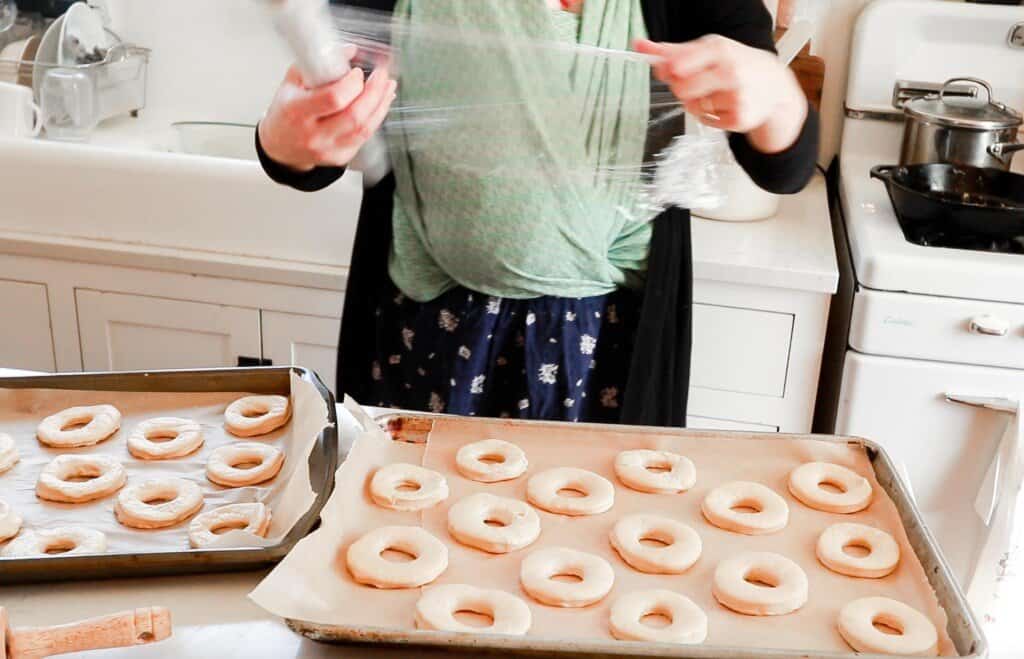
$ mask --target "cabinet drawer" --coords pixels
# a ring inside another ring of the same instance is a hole
[[[775,397],[784,397],[793,330],[793,314],[705,304],[694,304],[693,323],[693,349],[691,387]]]

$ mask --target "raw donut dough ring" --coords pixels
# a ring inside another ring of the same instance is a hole
[[[141,529],[158,529],[177,525],[198,512],[203,507],[203,496],[200,487],[194,482],[179,478],[161,478],[130,485],[120,491],[114,509],[117,520],[124,526]],[[146,503],[161,499],[163,503]]]
[[[346,561],[350,573],[357,582],[383,589],[402,589],[423,586],[435,580],[448,568],[448,551],[444,543],[420,527],[410,526],[384,526],[369,532],[351,544],[346,553]],[[415,560],[400,563],[386,560],[381,554],[387,550],[399,551],[413,556]]]
[[[825,512],[844,514],[854,513],[864,509],[870,505],[873,493],[871,484],[866,478],[847,468],[836,464],[821,462],[810,462],[795,468],[789,475],[788,486],[792,495],[808,507]],[[828,484],[843,490],[838,493],[822,489],[822,484]]]
[[[914,656],[936,656],[938,652],[938,634],[932,621],[919,611],[901,602],[883,597],[867,597],[852,601],[841,609],[838,619],[838,630],[846,642],[857,652],[863,653]],[[900,631],[900,635],[887,634],[877,629],[874,623],[880,623]]]
[[[51,501],[67,503],[82,503],[106,497],[122,488],[126,481],[126,473],[122,464],[111,457],[102,455],[88,456],[90,455],[66,454],[58,456],[43,468],[36,485],[36,493],[39,498]],[[78,482],[68,479],[86,477],[92,479]]]
[[[53,448],[75,448],[95,445],[112,436],[120,427],[122,416],[118,409],[110,405],[94,405],[68,408],[46,418],[37,426],[37,437],[40,442]],[[79,428],[64,430],[64,428],[82,423],[87,424]]]
[[[534,475],[527,481],[527,498],[532,504],[549,512],[570,516],[583,516],[604,513],[614,505],[614,486],[606,479],[592,472],[582,469],[570,467],[550,469]],[[583,493],[584,497],[568,497],[557,494],[562,489],[576,490]]]
[[[451,536],[460,543],[494,554],[508,553],[530,545],[539,537],[541,528],[539,516],[530,505],[522,501],[485,493],[479,493],[465,497],[448,509],[448,529]],[[503,526],[491,526],[485,523],[490,520],[498,521]]]
[[[827,528],[820,536],[816,546],[816,555],[823,565],[833,571],[844,575],[863,578],[878,578],[885,577],[896,569],[900,559],[900,551],[899,546],[893,537],[884,531],[867,525],[851,523],[837,523]],[[850,545],[862,546],[868,549],[869,553],[862,557],[853,556],[845,552],[843,548]]]
[[[445,477],[437,472],[414,464],[396,463],[379,468],[371,479],[370,490],[371,497],[378,506],[389,509],[409,512],[427,509],[446,499],[449,495],[449,489]],[[418,489],[406,491],[399,489],[402,485],[416,485]]]
[[[484,589],[462,584],[447,584],[427,588],[416,604],[416,626],[420,629],[459,633],[523,635],[529,630],[532,620],[530,609],[519,597],[496,589]],[[490,626],[480,627],[463,624],[455,618],[454,614],[460,611],[467,611],[492,617],[493,622]]]
[[[190,545],[195,548],[199,548],[212,544],[219,536],[216,531],[226,528],[243,530],[260,537],[266,537],[271,521],[271,513],[269,508],[262,503],[257,502],[230,504],[202,513],[194,518],[189,525],[189,535]]]
[[[275,395],[246,396],[233,402],[225,410],[225,427],[231,434],[241,437],[253,437],[267,434],[285,425],[290,418],[291,410],[288,397]]]
[[[0,474],[9,471],[18,462],[20,458],[18,450],[13,438],[9,435],[4,433],[0,433]]]
[[[506,441],[494,439],[487,439],[462,446],[456,453],[456,467],[461,474],[468,479],[479,482],[490,483],[515,479],[524,473],[528,467],[528,461],[525,453],[516,445]],[[502,458],[498,461],[484,462],[484,458]]]
[[[520,572],[520,582],[525,592],[536,601],[547,605],[566,608],[584,607],[602,600],[610,591],[614,583],[614,571],[610,564],[599,556],[563,547],[552,547],[531,552],[522,562]],[[560,582],[552,578],[560,575],[574,575],[582,580],[577,582]]]
[[[705,641],[708,631],[708,621],[706,613],[694,602],[681,594],[666,589],[651,589],[631,592],[616,599],[612,605],[610,615],[610,627],[612,635],[618,640],[657,642],[685,644],[699,644]],[[667,627],[657,628],[642,624],[642,619],[649,615],[661,615],[671,620]]]
[[[241,487],[255,485],[273,479],[279,472],[285,460],[281,451],[275,447],[264,444],[249,442],[222,446],[211,452],[206,469],[207,478],[213,483],[227,487]],[[257,462],[257,466],[247,469],[238,468],[237,465]]]
[[[702,549],[701,537],[691,527],[672,519],[652,514],[635,514],[620,519],[613,528],[610,534],[610,542],[623,561],[638,571],[653,574],[683,574],[699,560]],[[667,546],[646,546],[640,542],[644,539],[651,539],[663,542]]]
[[[782,615],[790,613],[802,607],[808,599],[808,579],[802,568],[791,560],[778,554],[767,552],[749,552],[724,560],[716,567],[713,577],[713,596],[725,607],[741,614],[757,616]],[[753,584],[749,579],[773,585],[769,587]]]
[[[783,529],[788,523],[789,512],[787,503],[781,496],[771,489],[759,483],[744,481],[734,481],[719,486],[708,493],[702,503],[701,509],[706,519],[713,525],[728,531],[749,535],[761,535],[774,533]],[[760,512],[746,513],[732,509],[737,507],[751,507]]]
[[[614,467],[617,478],[626,486],[641,492],[661,494],[673,494],[689,490],[696,483],[696,469],[692,461],[684,456],[666,451],[641,449],[621,451],[616,458]],[[654,472],[650,468],[661,468],[667,471]]]
[[[127,446],[130,453],[137,458],[145,460],[157,460],[179,458],[195,452],[203,445],[204,441],[201,426],[193,420],[171,417],[161,417],[147,420],[137,425],[127,439]],[[169,441],[155,442],[154,438],[170,438]]]
[[[23,520],[21,516],[16,513],[6,501],[0,499],[0,542],[3,542],[17,535],[21,528]]]
[[[14,539],[4,548],[2,555],[6,557],[26,557],[43,556],[56,549],[66,549],[60,555],[100,554],[106,551],[106,538],[103,533],[89,528],[69,526],[45,530],[28,530]]]

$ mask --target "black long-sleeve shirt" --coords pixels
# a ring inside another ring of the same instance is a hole
[[[621,418],[626,423],[675,426],[685,426],[689,382],[692,329],[692,252],[689,211],[672,207],[655,219],[643,303]],[[357,401],[365,397],[374,337],[372,322],[376,291],[386,276],[391,237],[391,219],[395,182],[392,174],[364,194],[347,288],[339,353],[337,392],[351,394]],[[645,20],[651,39],[666,42],[683,42],[716,33],[753,47],[774,52],[772,22],[762,0],[641,0]],[[783,194],[799,192],[814,175],[819,139],[819,118],[811,108],[797,141],[787,150],[769,155],[756,150],[742,134],[730,134],[729,141],[735,158],[757,184],[768,191]],[[302,174],[272,161],[263,150],[256,135],[257,149],[263,167],[272,180],[306,192],[325,188],[343,175],[345,168],[319,167]],[[393,11],[397,0],[343,0],[342,4],[380,11]]]

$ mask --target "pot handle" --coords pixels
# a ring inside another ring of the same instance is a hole
[[[988,146],[988,151],[991,155],[1005,164],[1009,165],[1014,153],[1024,150],[1024,143],[1012,142],[1007,143],[999,143]]]
[[[892,173],[897,167],[893,165],[879,165],[872,168],[870,172],[870,177],[876,179],[887,182],[892,181]]]
[[[944,83],[939,93],[940,100],[944,98],[947,91],[952,85],[958,82],[969,82],[977,85],[980,87],[985,89],[987,94],[987,103],[991,104],[993,101],[993,91],[991,85],[985,81],[974,77],[956,77],[948,80]]]

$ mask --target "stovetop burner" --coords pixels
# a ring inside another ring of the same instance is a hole
[[[948,226],[930,225],[922,225],[908,226],[908,223],[901,221],[900,225],[905,237],[909,242],[923,246],[1011,254],[1024,254],[1024,236],[1018,236],[1010,238],[995,238],[988,236],[968,234],[952,230]]]

